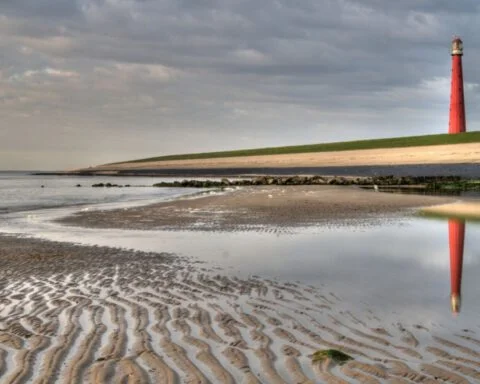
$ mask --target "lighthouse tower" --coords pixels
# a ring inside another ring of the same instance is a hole
[[[451,89],[450,109],[449,128],[449,134],[456,134],[466,132],[465,109],[464,99],[463,80],[462,60],[463,52],[463,42],[459,37],[455,37],[452,41],[452,46],[451,50],[452,60]]]
[[[451,288],[451,308],[453,314],[457,314],[460,312],[461,294],[462,269],[463,263],[464,244],[465,232],[465,223],[463,220],[451,219],[449,221],[449,238],[450,260]]]

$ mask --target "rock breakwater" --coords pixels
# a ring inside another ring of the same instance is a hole
[[[427,186],[446,183],[451,183],[460,182],[463,178],[455,176],[400,177],[392,176],[365,177],[317,176],[292,176],[288,177],[268,176],[255,177],[257,178],[234,180],[236,179],[208,180],[188,180],[169,182],[162,182],[154,184],[155,187],[178,187],[201,188],[223,187],[234,186],[254,186],[277,185],[350,185],[371,186],[375,185],[382,186]]]

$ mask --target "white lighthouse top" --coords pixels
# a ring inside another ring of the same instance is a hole
[[[451,54],[454,55],[463,55],[463,44],[462,40],[458,37],[457,36],[453,38],[452,43],[452,47]]]

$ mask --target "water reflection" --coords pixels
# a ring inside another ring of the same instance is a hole
[[[450,260],[451,290],[451,309],[453,314],[456,315],[460,312],[461,302],[461,285],[464,249],[465,229],[465,221],[458,219],[449,219],[449,238]]]
[[[5,223],[0,222],[0,230],[9,233],[22,233],[44,239],[141,250],[147,252],[168,252],[183,256],[189,256],[207,265],[222,269],[222,273],[243,278],[256,275],[268,278],[323,287],[344,300],[345,310],[360,311],[369,306],[382,313],[383,318],[404,324],[425,324],[433,327],[452,326],[456,329],[468,329],[479,326],[480,307],[475,302],[475,298],[480,296],[480,281],[472,276],[480,275],[480,251],[477,245],[480,240],[480,226],[470,222],[468,236],[464,236],[466,223],[459,220],[431,220],[417,218],[386,221],[381,225],[339,226],[302,228],[291,232],[249,231],[227,232],[103,230],[76,227],[64,227],[49,221],[69,210],[36,211],[30,217],[22,213],[4,215]],[[463,283],[464,294],[461,298],[461,273],[466,277]],[[449,267],[451,272],[451,287],[448,281]],[[452,317],[452,313],[457,314],[461,310],[462,316]],[[463,272],[462,260],[466,264]]]

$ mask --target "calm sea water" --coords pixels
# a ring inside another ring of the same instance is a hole
[[[99,177],[35,176],[28,172],[0,172],[0,213],[6,213],[16,211],[23,211],[57,207],[93,204],[147,202],[151,200],[159,200],[196,192],[199,190],[179,188],[157,188],[151,186],[161,179],[150,177]],[[92,188],[91,185],[97,183],[109,183],[121,185],[132,185],[128,188]],[[171,181],[178,180],[177,178],[161,178],[162,181]]]
[[[242,276],[259,275],[270,278],[327,287],[344,301],[346,309],[373,307],[392,323],[401,322],[455,330],[480,328],[480,300],[480,226],[475,223],[455,222],[451,220],[435,221],[418,218],[407,218],[383,220],[380,225],[373,221],[370,225],[333,227],[314,227],[282,232],[268,230],[257,232],[218,233],[177,231],[149,231],[103,230],[60,226],[50,220],[81,210],[111,207],[121,207],[166,199],[197,191],[143,187],[101,189],[86,187],[94,182],[112,182],[112,178],[33,177],[26,174],[0,174],[0,201],[4,210],[0,217],[0,232],[18,234],[51,240],[130,248],[147,251],[176,253],[223,269],[223,273]],[[449,226],[465,226],[464,245],[460,262],[463,267],[461,288],[462,304],[459,316],[453,318],[450,306],[452,267],[460,261],[452,259],[450,251],[455,245],[449,237]],[[150,185],[157,181],[150,178],[114,178],[117,184]],[[77,189],[78,182],[85,186]]]

